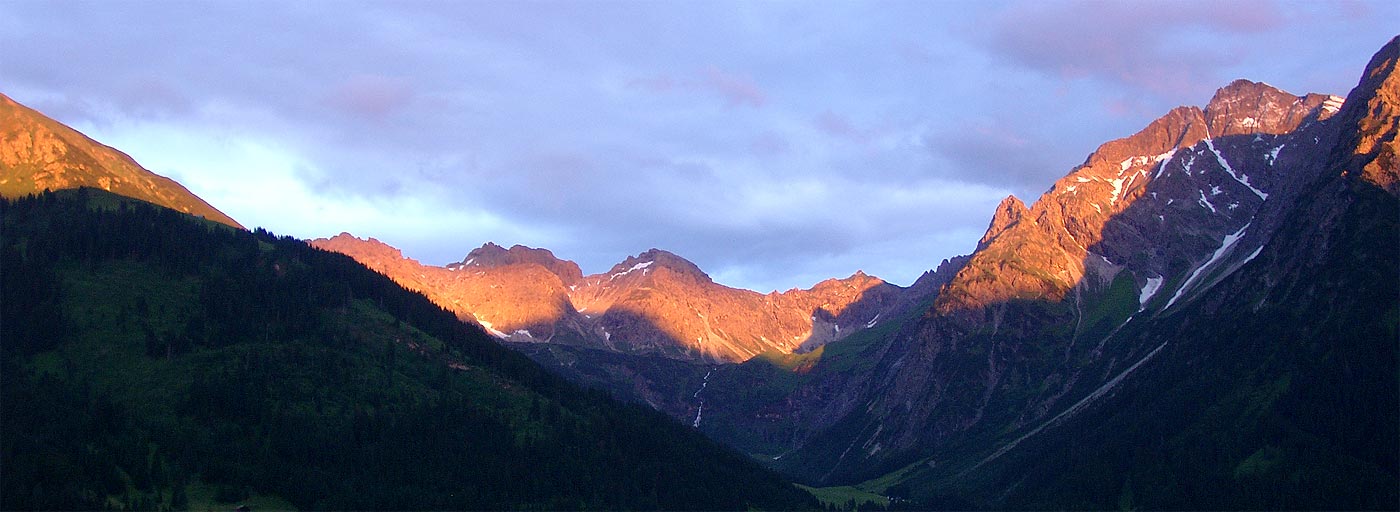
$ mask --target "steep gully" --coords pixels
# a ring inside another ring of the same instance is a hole
[[[697,411],[693,422],[692,423],[692,427],[698,428],[700,424],[705,403],[705,399],[701,395],[704,390],[708,386],[709,380],[713,372],[713,368],[704,375],[701,387],[692,395],[692,397],[698,399]]]

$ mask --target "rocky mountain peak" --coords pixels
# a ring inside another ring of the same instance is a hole
[[[1201,109],[1193,106],[1183,106],[1173,109],[1133,135],[1104,143],[1093,152],[1080,167],[1061,180],[1098,177],[1103,178],[1115,177],[1134,167],[1155,164],[1152,160],[1182,146],[1189,146],[1209,136]],[[1145,156],[1150,158],[1140,161],[1136,159]]]
[[[648,273],[657,269],[664,268],[678,274],[690,277],[701,283],[711,283],[712,279],[696,265],[682,257],[664,250],[653,248],[634,256],[629,257],[622,262],[616,265],[607,274],[611,276],[618,276],[625,275],[637,270],[644,270]]]
[[[342,232],[329,238],[323,240],[334,243],[345,243],[366,244],[383,247],[397,251],[397,250],[373,237],[365,238],[360,238],[348,232]]]
[[[1009,228],[1016,224],[1030,212],[1024,203],[1013,195],[1008,195],[997,206],[992,219],[986,232],[979,242],[978,249],[985,248],[987,244]]]
[[[971,259],[951,284],[954,293],[940,295],[940,310],[970,310],[1014,298],[1035,297],[1057,300],[1080,283],[1088,271],[1085,262],[1094,262],[1094,275],[1106,279],[1117,272],[1108,257],[1161,271],[1160,266],[1193,264],[1203,246],[1215,244],[1247,223],[1272,188],[1275,174],[1274,161],[1287,143],[1273,139],[1309,125],[1340,104],[1336,98],[1318,94],[1295,96],[1264,83],[1238,80],[1218,90],[1205,109],[1188,106],[1175,108],[1133,135],[1105,143],[1029,207],[1012,196],[1001,202]],[[1169,225],[1194,226],[1182,234],[1194,244],[1181,244],[1160,254],[1148,255],[1139,249],[1151,243],[1150,238]]]
[[[1211,136],[1216,137],[1256,133],[1279,134],[1292,131],[1308,119],[1321,117],[1324,105],[1330,97],[1317,94],[1295,96],[1265,83],[1240,79],[1218,90],[1207,106],[1204,112]]]
[[[524,264],[533,264],[541,266],[558,276],[565,285],[571,285],[581,280],[583,276],[580,267],[574,262],[557,258],[552,252],[546,249],[526,247],[518,244],[506,249],[492,242],[487,242],[482,246],[471,251],[461,262],[447,265],[448,269],[455,269],[473,266],[491,268]]]
[[[350,255],[360,260],[380,262],[384,264],[395,263],[406,259],[400,250],[372,237],[363,239],[347,232],[342,232],[330,238],[314,239],[307,242],[311,245],[321,249]]]
[[[832,278],[821,281],[812,287],[808,292],[817,294],[832,293],[838,290],[857,290],[862,291],[874,286],[886,284],[884,280],[867,274],[859,270],[850,276],[845,278]],[[794,290],[789,293],[801,293],[803,290]]]

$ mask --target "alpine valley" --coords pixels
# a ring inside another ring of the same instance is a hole
[[[1030,205],[1013,196],[1000,202],[974,252],[939,262],[907,288],[862,273],[768,295],[724,286],[678,254],[651,248],[592,276],[546,249],[486,244],[443,266],[426,265],[377,240],[346,234],[306,242],[246,230],[173,182],[39,114],[0,96],[0,190],[5,193],[3,252],[3,508],[187,507],[239,498],[301,508],[810,508],[821,505],[792,481],[828,504],[925,509],[1396,509],[1400,503],[1400,37],[1376,53],[1347,97],[1290,92],[1240,79],[1218,90],[1204,107],[1177,107],[1128,137],[1104,143]]]

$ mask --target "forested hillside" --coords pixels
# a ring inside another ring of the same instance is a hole
[[[264,232],[244,232],[96,190],[82,189],[0,202],[4,216],[0,268],[3,362],[0,425],[0,509],[176,509],[249,502],[301,508],[374,509],[667,509],[802,508],[816,505],[812,498],[756,464],[656,412],[575,387],[487,338],[481,331],[347,258]]]

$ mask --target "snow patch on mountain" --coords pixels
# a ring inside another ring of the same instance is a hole
[[[1110,205],[1115,204],[1122,192],[1124,182],[1129,178],[1121,177],[1109,182],[1113,185],[1113,193],[1110,199]]]
[[[1267,200],[1268,194],[1253,186],[1249,181],[1249,177],[1241,173],[1237,173],[1220,152],[1215,147],[1211,138],[1204,141],[1209,149],[1215,156],[1218,162],[1229,175],[1238,182],[1242,184],[1263,200]]]
[[[704,403],[704,399],[699,395],[706,389],[709,379],[713,372],[713,368],[707,372],[702,381],[702,386],[693,394],[693,398],[700,398],[696,416],[693,421],[692,426],[694,428],[698,428],[702,418]]]
[[[1247,224],[1236,232],[1230,235],[1225,236],[1221,246],[1214,252],[1209,260],[1195,269],[1182,286],[1180,287],[1169,301],[1164,309],[1169,308],[1190,288],[1204,271],[1209,268],[1223,257],[1243,235],[1248,228],[1250,224]]]
[[[1322,109],[1330,113],[1334,113],[1338,112],[1345,102],[1345,98],[1334,95],[1330,95],[1322,104]]]
[[[1163,282],[1163,278],[1159,275],[1158,277],[1148,278],[1146,283],[1140,292],[1139,302],[1140,306],[1139,311],[1144,310],[1147,303],[1157,292],[1160,288]]]
[[[1157,170],[1153,177],[1154,180],[1161,176],[1174,157],[1176,150],[1174,149],[1161,155],[1159,159]]]
[[[1261,246],[1257,248],[1247,257],[1240,263],[1241,266],[1256,258],[1261,252],[1263,248],[1262,244]]]
[[[644,275],[647,271],[646,269],[652,265],[655,261],[646,261],[635,265],[627,270],[620,272],[611,275],[609,279],[612,280],[638,270],[643,270]]]
[[[1198,201],[1198,204],[1200,204],[1204,207],[1209,208],[1212,213],[1217,213],[1217,209],[1206,197],[1204,191],[1198,190],[1200,194]]]
[[[1280,151],[1287,144],[1282,144],[1272,149],[1269,153],[1269,165],[1273,166],[1277,158]]]
[[[502,338],[503,339],[508,337],[508,335],[494,328],[491,323],[480,318],[473,314],[473,317],[477,323],[487,330],[492,335],[498,338]]]

